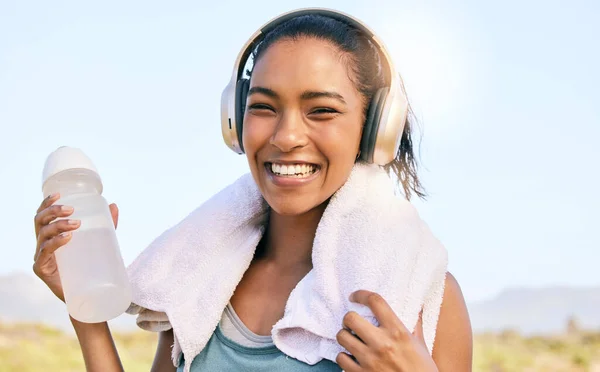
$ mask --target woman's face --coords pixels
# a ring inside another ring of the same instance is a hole
[[[270,46],[256,62],[252,73],[243,126],[243,144],[252,174],[264,198],[274,211],[283,215],[299,215],[319,206],[330,198],[346,181],[351,171],[358,153],[363,121],[363,103],[361,94],[352,83],[344,57],[336,47],[329,42],[312,38],[302,38],[295,41],[282,39]]]

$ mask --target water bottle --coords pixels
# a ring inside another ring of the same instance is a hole
[[[60,199],[54,204],[70,206],[74,208],[73,214],[67,218],[81,220],[80,227],[72,232],[72,239],[54,252],[63,290],[68,313],[76,320],[87,323],[95,323],[107,321],[124,313],[131,303],[131,289],[108,204],[102,195],[103,185],[98,172],[91,160],[80,149],[63,146],[50,154],[45,163],[42,179],[42,190],[45,197],[54,193],[60,193]]]

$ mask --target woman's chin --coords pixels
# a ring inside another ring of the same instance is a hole
[[[271,210],[281,216],[285,216],[289,217],[302,215],[311,210],[311,206],[295,205],[292,203],[274,203],[274,205],[270,204]]]
[[[272,211],[281,216],[285,216],[290,217],[303,215],[316,209],[323,204],[315,201],[311,203],[307,197],[295,196],[285,196],[281,198],[271,198],[267,197],[266,199]]]

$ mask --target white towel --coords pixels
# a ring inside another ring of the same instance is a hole
[[[381,294],[410,331],[414,330],[421,308],[425,341],[431,354],[443,295],[447,264],[447,252],[419,216],[414,206],[402,197],[394,195],[394,183],[380,166],[356,163],[348,180],[332,197],[318,225],[312,251],[313,269],[294,287],[286,304],[284,315],[272,328],[274,344],[285,354],[311,365],[325,358],[334,362],[338,353],[346,350],[337,343],[336,334],[341,329],[343,316],[350,310],[356,311],[376,326],[378,321],[368,307],[348,301],[349,295],[360,288]],[[183,220],[160,236],[127,267],[133,289],[133,302],[127,313],[138,314],[137,323],[143,329],[157,331],[173,328],[175,341],[172,353],[173,363],[177,366],[181,352],[185,357],[184,372],[189,372],[194,357],[200,353],[212,335],[228,302],[250,263],[265,227],[269,209],[250,174],[246,174],[204,203]]]

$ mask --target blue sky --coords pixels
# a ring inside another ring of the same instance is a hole
[[[427,202],[415,202],[422,215],[449,250],[450,268],[461,284],[468,302],[489,298],[508,287],[537,287],[554,285],[599,286],[600,239],[597,234],[600,205],[599,147],[600,129],[600,50],[597,46],[599,4],[593,1],[505,1],[501,2],[457,1],[452,2],[372,1],[359,6],[347,1],[260,1],[246,2],[220,1],[205,5],[192,1],[158,2],[154,1],[100,2],[5,0],[0,3],[0,171],[4,213],[0,214],[1,249],[0,275],[16,271],[30,272],[35,241],[32,218],[41,199],[41,172],[46,155],[61,145],[79,146],[93,159],[103,176],[106,198],[119,204],[122,213],[118,233],[125,262],[129,263],[149,242],[221,188],[248,171],[245,159],[226,148],[221,138],[219,116],[220,93],[230,78],[234,58],[250,34],[267,20],[289,9],[317,5],[346,11],[368,23],[385,41],[404,79],[422,127],[421,175],[430,194]]]

